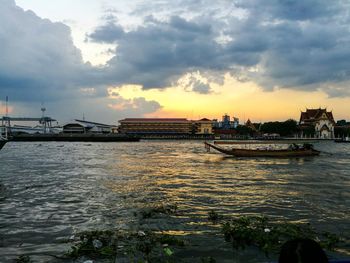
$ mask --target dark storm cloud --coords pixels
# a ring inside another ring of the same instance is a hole
[[[224,72],[231,72],[238,79],[249,79],[258,83],[265,89],[271,89],[275,87],[301,89],[318,89],[320,84],[341,82],[349,79],[350,57],[349,18],[347,11],[347,2],[339,0],[332,2],[320,0],[304,1],[278,0],[268,0],[263,2],[255,0],[235,1],[234,6],[240,9],[244,15],[239,18],[235,16],[224,16],[222,20],[208,16],[203,8],[203,14],[192,19],[185,19],[179,16],[173,16],[166,20],[158,20],[153,17],[146,18],[143,25],[132,31],[121,34],[113,29],[104,31],[103,37],[98,38],[94,37],[94,41],[104,42],[104,39],[114,39],[118,45],[116,56],[109,61],[107,69],[108,81],[143,85],[144,88],[160,88],[171,85],[179,76],[192,71],[210,72],[216,74],[219,80]],[[223,43],[217,39],[220,35],[229,40]],[[197,4],[201,6],[206,1],[202,1]],[[221,17],[216,13],[215,17]],[[193,4],[190,0],[189,5]]]
[[[204,81],[201,74],[198,72],[195,72],[188,74],[178,81],[178,83],[185,91],[190,92],[194,92],[200,94],[208,94],[213,92],[208,81]]]
[[[342,82],[350,78],[349,69],[350,63],[350,43],[348,19],[348,15],[342,1],[334,1],[332,5],[324,1],[311,1],[312,5],[303,1],[269,1],[258,11],[253,3],[257,4],[257,1],[247,1],[244,5],[250,7],[247,19],[235,29],[240,33],[239,41],[249,37],[254,32],[253,41],[247,41],[247,47],[253,42],[253,46],[261,47],[260,51],[256,48],[261,56],[261,60],[257,64],[261,71],[249,75],[256,81],[269,90],[274,87],[285,87],[299,89],[314,89],[319,88],[321,84]],[[339,92],[339,96],[346,95]],[[247,30],[246,24],[251,28]],[[292,11],[287,12],[288,8]]]
[[[123,36],[124,32],[123,28],[121,26],[117,25],[113,22],[109,21],[106,25],[103,25],[99,27],[92,33],[86,36],[90,39],[96,42],[113,43],[120,39]]]
[[[69,28],[61,23],[53,23],[48,20],[40,18],[30,11],[25,12],[16,6],[13,0],[0,0],[0,92],[24,100],[45,100],[65,97],[80,96],[81,89],[96,88],[96,95],[104,96],[105,85],[139,84],[146,88],[163,88],[176,84],[180,77],[191,72],[198,72],[209,80],[222,81],[225,73],[229,72],[241,80],[252,80],[268,90],[276,87],[309,90],[321,88],[332,96],[349,94],[344,85],[340,88],[331,88],[350,79],[350,58],[349,5],[348,1],[335,0],[331,2],[323,0],[272,0],[260,1],[256,0],[218,1],[156,1],[147,8],[134,11],[137,15],[143,14],[144,22],[139,26],[125,31],[114,17],[106,19],[105,23],[97,27],[95,31],[88,34],[87,39],[94,42],[115,44],[115,56],[103,67],[94,67],[83,62],[80,52],[73,44]],[[198,83],[191,91],[202,93],[210,93],[209,84]],[[169,14],[170,10],[177,9],[174,16],[157,16],[157,8],[162,8],[161,14]],[[238,9],[241,15],[234,13]]]
[[[255,0],[237,1],[239,8],[247,9],[247,17],[238,26],[235,21],[231,22],[232,28],[229,34],[239,35],[238,41],[234,41],[230,44],[234,46],[243,41],[242,46],[248,47],[253,46],[250,52],[259,52],[261,58],[257,64],[259,71],[248,75],[268,90],[274,87],[284,87],[298,89],[318,89],[321,84],[341,82],[350,79],[349,70],[350,48],[349,27],[346,1],[336,1],[332,2],[319,0],[305,1],[286,1],[268,0],[262,4]],[[339,92],[339,96],[344,95]]]
[[[192,87],[192,91],[195,92],[199,93],[200,94],[207,94],[211,93],[211,89],[209,84],[201,82],[197,80],[197,81],[194,82]]]
[[[0,89],[2,96],[8,95],[15,100],[48,100],[70,96],[82,82],[81,75],[86,75],[93,69],[88,65],[83,63],[80,51],[73,44],[70,34],[70,28],[61,23],[53,23],[46,19],[42,19],[36,16],[33,12],[29,11],[25,12],[20,8],[16,6],[13,0],[1,0],[0,17]]]
[[[248,10],[255,16],[262,16],[266,19],[297,20],[306,20],[315,19],[323,17],[327,17],[337,15],[342,8],[342,4],[347,2],[343,0],[335,0],[331,1],[327,0],[309,0],[305,1],[301,0],[264,0],[263,2],[258,0],[239,0],[235,1],[236,7],[242,8]]]
[[[170,85],[178,79],[184,73],[197,69],[213,69],[217,70],[226,68],[219,59],[222,52],[222,48],[214,39],[216,34],[211,25],[207,23],[201,24],[178,17],[172,17],[167,21],[159,21],[153,18],[148,17],[144,25],[137,28],[136,30],[125,33],[123,37],[118,40],[118,46],[116,52],[116,56],[109,61],[106,69],[110,82],[115,82],[141,85],[145,88],[163,88]]]
[[[139,97],[131,99],[126,99],[122,97],[117,94],[113,94],[114,96],[115,97],[110,99],[111,103],[110,102],[109,107],[113,109],[118,110],[120,114],[124,114],[123,113],[127,116],[139,116],[145,114],[153,113],[162,108],[162,107],[157,101],[151,100],[149,101],[142,97]]]

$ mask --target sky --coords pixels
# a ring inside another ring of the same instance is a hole
[[[225,113],[239,118],[242,123],[249,118],[254,122],[294,119],[299,119],[300,111],[310,108],[326,107],[333,112],[336,119],[350,119],[350,12],[350,2],[345,0],[227,0],[155,0],[151,1],[139,0],[64,0],[56,1],[34,0],[0,0],[0,114],[5,115],[5,97],[9,96],[10,116],[39,116],[42,105],[47,109],[46,114],[63,122],[84,116],[88,120],[115,124],[121,119],[128,117],[182,117],[190,119],[209,118],[220,118]]]

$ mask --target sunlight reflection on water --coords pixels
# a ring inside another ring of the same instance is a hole
[[[204,221],[211,209],[227,216],[246,214],[263,214],[276,219],[287,219],[291,221],[312,222],[319,228],[349,235],[350,195],[349,190],[350,182],[349,145],[334,144],[329,142],[316,144],[317,148],[334,154],[302,159],[252,159],[225,157],[215,152],[207,153],[202,142],[169,141],[165,142],[150,141],[134,143],[10,143],[0,152],[0,182],[4,187],[0,196],[0,253],[6,261],[20,253],[29,252],[33,254],[54,253],[63,252],[66,246],[59,241],[70,236],[73,232],[97,228],[116,228],[131,229],[136,227],[134,212],[148,205],[163,203],[177,203],[179,211],[177,218],[159,218],[149,225],[161,230],[190,234],[210,230]]]

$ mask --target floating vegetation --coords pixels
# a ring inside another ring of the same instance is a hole
[[[115,253],[117,246],[117,237],[116,232],[107,230],[105,231],[86,231],[81,233],[77,235],[78,240],[76,242],[71,248],[71,250],[65,255],[71,258],[78,258],[84,256],[94,259],[102,258],[109,259],[114,259],[116,253]]]
[[[174,253],[174,247],[181,247],[185,246],[185,241],[177,237],[165,234],[148,231],[129,232],[107,231],[91,231],[89,232],[83,232],[77,235],[78,239],[66,255],[67,257],[76,259],[78,258],[87,257],[91,259],[106,259],[114,261],[116,257],[121,258],[127,258],[128,262],[142,262],[146,261],[151,262],[166,262],[164,261],[157,261],[165,258],[170,262]]]
[[[213,257],[209,256],[210,257],[202,257],[201,259],[201,263],[216,263],[216,261]]]
[[[107,262],[113,262],[116,260],[123,262],[181,262],[181,255],[186,250],[192,251],[194,243],[189,243],[186,238],[150,230],[128,231],[107,230],[105,231],[89,231],[83,232],[70,238],[69,241],[74,243],[70,250],[66,255],[68,258],[98,260],[102,259]],[[231,243],[234,249],[244,249],[251,246],[259,248],[267,257],[270,253],[277,254],[280,250],[281,246],[288,240],[299,238],[306,238],[315,240],[325,249],[330,250],[336,247],[341,240],[337,235],[327,232],[319,233],[308,224],[302,224],[283,222],[271,222],[267,217],[251,216],[245,216],[232,219],[227,221],[223,221],[223,217],[214,211],[208,212],[208,220],[215,222],[223,222],[221,231],[224,235],[226,241]],[[169,207],[159,206],[154,208],[150,214],[152,215],[156,213],[166,214],[170,214],[176,211],[176,207]],[[202,263],[216,263],[215,259],[209,256],[204,256],[199,258]]]
[[[178,238],[178,237],[166,234],[158,234],[156,237],[157,242],[158,242],[163,245],[172,245],[182,247],[186,246],[185,245],[185,241],[182,239]]]
[[[145,208],[140,212],[141,217],[145,219],[154,217],[160,214],[169,215],[173,215],[177,213],[177,210],[178,208],[176,204],[161,204],[156,206]]]
[[[223,219],[223,216],[218,214],[218,213],[213,210],[211,210],[210,212],[209,210],[208,216],[208,220],[212,222],[212,223],[216,223],[220,220]]]
[[[150,262],[171,262],[174,260],[175,248],[185,247],[185,241],[178,237],[166,234],[153,232],[149,231],[138,231],[137,233],[129,234],[123,238],[122,242],[119,242],[118,252],[117,254],[125,255],[127,258],[132,259],[131,262],[135,259],[141,260],[141,262],[145,261]]]
[[[271,252],[278,252],[283,244],[288,240],[299,238],[308,238],[319,242],[322,247],[331,250],[340,242],[340,238],[333,234],[326,232],[322,233],[318,233],[308,224],[299,224],[283,222],[281,223],[274,223],[269,221],[267,217],[248,216],[244,216],[239,218],[228,221],[223,224],[222,231],[226,241],[231,242],[234,249],[243,249],[248,246],[256,246],[267,254]]]
[[[15,262],[18,263],[33,263],[33,262],[30,258],[30,257],[25,255],[21,255],[19,256],[15,259]]]

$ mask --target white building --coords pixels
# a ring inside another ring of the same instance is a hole
[[[75,120],[75,121],[67,123],[63,126],[63,133],[111,133],[117,128],[115,125],[111,125],[93,122],[89,121],[81,120]]]
[[[304,112],[301,112],[300,123],[299,121],[299,126],[301,130],[301,136],[304,137],[308,137],[308,136],[317,138],[328,139],[334,138],[334,131],[335,123],[332,112],[327,112],[327,110],[319,108],[320,109],[308,109]]]

